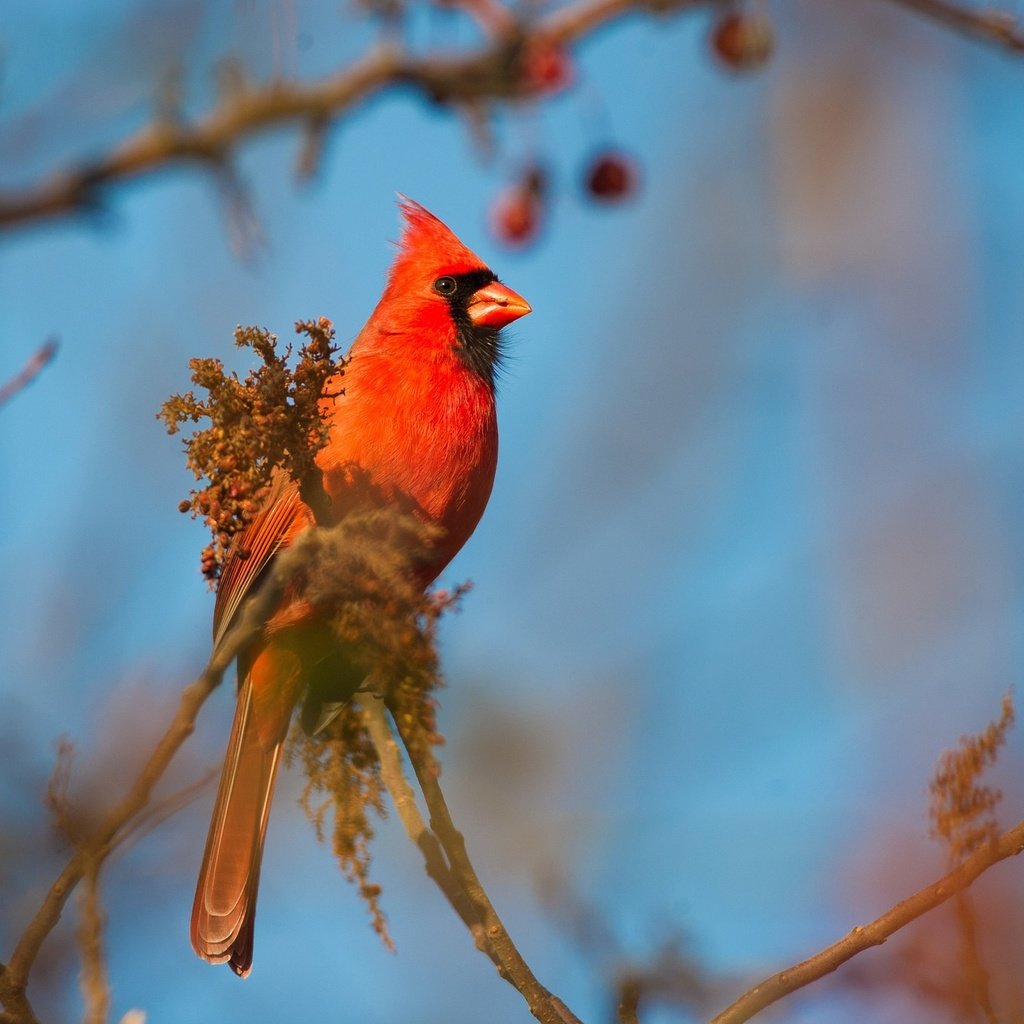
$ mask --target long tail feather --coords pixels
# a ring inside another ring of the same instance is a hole
[[[238,976],[248,976],[252,964],[254,921],[263,845],[282,745],[281,741],[267,746],[261,742],[253,713],[253,688],[248,677],[239,692],[234,722],[197,885],[191,921],[191,941],[197,955],[213,963],[228,962]]]

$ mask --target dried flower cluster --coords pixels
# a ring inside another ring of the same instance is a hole
[[[320,400],[339,390],[344,361],[338,358],[331,321],[322,318],[296,323],[296,331],[308,339],[300,347],[294,370],[289,365],[293,346],[277,351],[277,337],[262,328],[239,326],[234,333],[237,347],[254,349],[264,364],[249,373],[243,382],[235,373],[225,374],[221,360],[210,358],[189,360],[193,384],[208,391],[207,399],[197,399],[192,391],[170,397],[159,412],[170,434],[178,433],[183,423],[209,419],[210,427],[195,431],[184,443],[188,466],[198,480],[208,481],[179,505],[180,511],[203,517],[212,534],[212,542],[201,554],[201,571],[211,583],[217,579],[233,538],[249,524],[256,513],[274,470],[279,467],[300,483],[304,499],[315,511],[323,505],[322,484],[313,459],[326,440],[326,431],[319,412]]]
[[[436,529],[400,510],[386,506],[349,513],[334,527],[308,530],[301,539],[303,549],[302,593],[332,625],[337,640],[338,665],[332,669],[335,678],[349,678],[354,686],[372,687],[386,702],[397,722],[426,748],[442,741],[436,730],[436,689],[442,684],[434,636],[438,619],[462,594],[426,595],[416,580],[415,561],[435,537]],[[300,800],[322,841],[330,831],[333,850],[346,877],[355,883],[368,905],[375,930],[391,946],[379,901],[380,887],[370,881],[370,842],[374,834],[372,814],[385,815],[379,757],[356,707],[346,703],[323,730],[310,735],[318,719],[320,701],[329,695],[312,693],[300,723],[291,731],[288,760],[301,762],[308,780]]]
[[[364,728],[358,710],[350,704],[344,707],[330,726],[329,737],[309,737],[296,726],[291,737],[288,750],[288,762],[300,761],[307,780],[300,798],[301,805],[314,826],[319,841],[325,842],[329,826],[333,850],[345,877],[356,885],[370,912],[373,927],[389,949],[393,948],[379,900],[381,888],[369,878],[371,859],[369,844],[375,833],[370,814],[371,809],[380,817],[387,815],[376,749]],[[328,822],[333,810],[333,824]]]
[[[994,812],[1003,794],[996,788],[980,785],[978,780],[987,766],[994,764],[1015,717],[1012,695],[1008,693],[1003,699],[1000,718],[989,725],[979,736],[962,736],[958,749],[943,754],[929,788],[931,795],[930,811],[932,835],[946,842],[952,863],[958,863],[984,845],[998,837],[999,831]]]

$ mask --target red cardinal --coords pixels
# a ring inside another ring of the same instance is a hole
[[[408,199],[401,204],[406,224],[383,296],[352,347],[343,382],[327,391],[344,392],[324,403],[330,438],[317,457],[325,490],[337,512],[350,502],[356,476],[369,481],[376,492],[409,502],[420,516],[444,531],[418,577],[430,584],[465,543],[480,519],[492,488],[498,445],[493,377],[501,354],[500,329],[531,311],[530,304],[504,285],[439,219]],[[228,962],[238,975],[247,976],[252,964],[255,907],[264,839],[281,749],[295,706],[330,641],[325,627],[320,632],[308,606],[297,599],[283,605],[270,620],[259,643],[239,657],[239,692],[236,712],[199,877],[191,921],[191,941],[198,955],[214,963]],[[295,484],[281,477],[239,542],[249,557],[228,557],[219,585],[214,616],[214,638],[221,638],[274,554],[310,525],[313,519]]]

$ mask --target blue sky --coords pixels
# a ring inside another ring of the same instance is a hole
[[[0,413],[3,741],[13,756],[0,784],[3,947],[62,857],[38,800],[61,733],[75,741],[81,799],[106,801],[129,774],[207,653],[211,599],[196,571],[203,532],[175,510],[189,483],[178,447],[153,416],[165,396],[186,386],[189,356],[231,358],[234,324],[259,323],[286,337],[294,320],[324,314],[350,339],[376,302],[398,229],[394,192],[410,194],[442,217],[536,308],[515,330],[501,398],[501,461],[489,511],[446,577],[476,582],[463,610],[443,626],[445,785],[481,874],[539,976],[590,1022],[604,1012],[602,977],[537,894],[537,878],[552,875],[606,919],[626,956],[640,959],[676,930],[724,981],[722,1003],[750,978],[805,956],[938,873],[943,855],[927,837],[927,781],[940,750],[989,721],[1021,668],[1024,327],[1024,174],[1020,169],[1021,64],[887,6],[773,5],[779,51],[765,73],[738,81],[707,59],[705,14],[623,23],[580,49],[581,86],[537,115],[497,118],[500,156],[489,163],[473,152],[461,121],[406,94],[380,99],[339,127],[313,185],[295,183],[296,135],[286,129],[247,143],[238,157],[266,243],[246,262],[231,250],[220,193],[204,174],[176,170],[115,190],[101,221],[60,221],[0,239],[0,380],[10,376],[45,336],[61,338],[58,360]],[[526,1020],[524,1005],[474,949],[393,822],[383,825],[375,863],[399,954],[383,952],[358,902],[294,804],[295,777],[281,786],[268,840],[253,977],[243,982],[194,958],[186,926],[210,802],[204,799],[111,865],[107,879],[115,1015],[139,1006],[155,1021],[337,1017],[367,1021]],[[62,159],[102,149],[145,120],[164,69],[182,62],[188,108],[205,109],[217,58],[242,50],[254,77],[274,68],[272,22],[292,13],[305,42],[283,47],[284,71],[320,74],[361,45],[360,24],[331,5],[9,4],[0,28],[6,56],[0,123],[0,184],[16,185]],[[531,139],[555,168],[557,201],[539,246],[506,253],[487,232],[485,210]],[[575,189],[587,153],[609,140],[636,154],[644,173],[637,201],[610,212],[593,208]],[[837,996],[794,1003],[789,1020],[914,1019],[915,1007],[869,991]],[[231,712],[227,690],[212,700],[173,777],[186,782],[219,756]],[[53,976],[38,983],[38,1008],[61,1019],[79,1014],[67,922],[52,942]],[[472,38],[449,16],[416,24],[417,42]],[[1007,825],[1021,812],[1016,739],[1004,765]],[[1010,912],[990,937],[992,961],[1023,922]],[[610,140],[594,134],[593,104],[604,104]],[[679,1017],[654,1008],[644,1024]],[[996,883],[978,899],[1005,902]]]

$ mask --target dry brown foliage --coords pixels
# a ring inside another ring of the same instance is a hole
[[[304,498],[314,510],[323,504],[322,487],[313,460],[327,438],[318,403],[341,386],[344,361],[338,358],[332,322],[322,316],[317,321],[298,321],[294,329],[308,338],[300,347],[294,369],[289,366],[293,346],[277,350],[277,336],[260,327],[237,327],[234,335],[236,347],[253,349],[263,362],[241,381],[235,372],[225,374],[222,361],[214,358],[190,359],[192,383],[208,392],[208,398],[197,398],[192,390],[169,397],[159,413],[171,435],[178,433],[185,422],[211,421],[209,427],[196,431],[184,441],[187,463],[197,480],[207,480],[206,485],[192,491],[178,509],[202,517],[214,540],[201,552],[201,571],[212,584],[218,577],[233,539],[253,520],[275,469],[281,469],[300,484]]]
[[[931,834],[947,844],[951,863],[959,863],[983,845],[996,839],[1000,831],[994,813],[1002,795],[999,789],[979,784],[979,779],[986,768],[995,762],[1015,717],[1012,694],[1008,692],[1003,699],[1000,717],[977,736],[962,736],[958,748],[942,755],[930,785],[931,801],[930,806]]]

